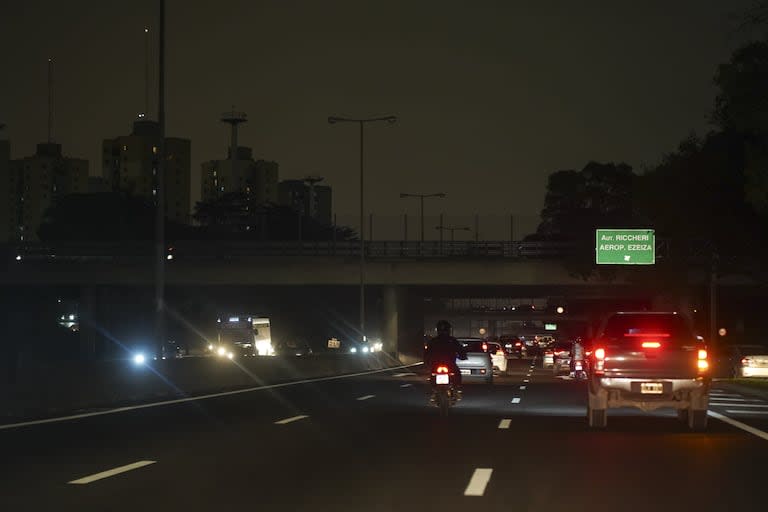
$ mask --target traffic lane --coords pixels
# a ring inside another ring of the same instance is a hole
[[[218,445],[230,443],[228,432],[233,426],[248,428],[255,437],[270,429],[273,422],[303,414],[336,414],[352,406],[347,403],[357,396],[357,389],[387,377],[371,377],[325,381],[231,395],[211,399],[136,410],[63,422],[32,426],[0,431],[0,449],[3,454],[0,470],[5,478],[0,481],[0,496],[6,490],[64,481],[74,473],[91,474],[106,468],[145,458],[157,458],[197,444],[203,439],[215,439]]]
[[[710,401],[709,410],[725,416],[744,424],[762,431],[768,433],[768,400],[751,395],[742,394],[731,390],[726,387],[721,387],[715,382],[710,394]]]
[[[451,462],[452,448],[467,430],[474,430],[478,421],[491,426],[495,421],[494,416],[461,415],[448,423],[438,416],[436,408],[427,406],[424,395],[417,390],[397,388],[401,395],[385,393],[384,385],[394,388],[398,382],[349,382],[349,396],[360,393],[363,386],[378,399],[361,403],[351,398],[349,414],[324,414],[255,435],[247,424],[236,424],[229,428],[223,441],[217,435],[184,449],[173,450],[159,459],[156,465],[75,489],[62,483],[47,490],[40,502],[55,502],[60,509],[105,508],[126,510],[151,503],[158,506],[207,510],[227,502],[270,509],[300,510],[317,501],[330,509],[358,509],[361,503],[369,505],[384,504],[384,510],[390,510],[400,503],[391,490],[392,485],[405,487],[414,496],[423,496],[424,490],[449,483],[460,492],[465,485],[470,470],[456,472],[452,464],[439,464],[425,474],[422,467],[438,460]],[[393,400],[400,404],[413,404],[412,411],[394,415],[375,404]],[[13,504],[22,503],[29,508],[31,496],[19,496]],[[435,502],[431,499],[422,506],[431,507]]]

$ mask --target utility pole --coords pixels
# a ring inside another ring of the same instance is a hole
[[[53,143],[53,76],[53,59],[49,57],[48,62],[48,111],[47,134],[47,140],[48,144]]]
[[[717,278],[718,255],[714,248],[711,257],[710,282],[710,291],[709,318],[710,322],[709,331],[709,344],[713,347],[718,343],[717,312]]]
[[[165,181],[166,154],[165,133],[165,0],[160,0],[159,25],[159,62],[158,97],[158,120],[160,136],[155,187],[156,194],[155,259],[156,266],[155,283],[155,322],[156,354],[158,358],[162,357],[165,338],[164,305],[165,281]]]

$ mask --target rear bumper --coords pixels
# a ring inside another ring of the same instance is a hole
[[[768,377],[768,367],[741,367],[741,376],[746,377]]]
[[[709,397],[710,379],[706,378],[684,379],[663,379],[659,378],[649,379],[604,377],[596,379],[591,386],[589,399],[591,407],[601,409],[627,407],[632,407],[647,411],[664,408],[686,409],[690,407],[697,409],[707,409],[709,404]],[[663,394],[643,394],[638,392],[635,385],[644,382],[664,382],[665,390]]]

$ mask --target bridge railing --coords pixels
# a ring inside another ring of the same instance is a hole
[[[456,242],[371,241],[365,243],[366,259],[412,259],[501,258],[510,259],[533,258],[537,259],[562,257],[570,252],[573,246],[567,243],[555,242],[464,241]],[[266,257],[333,257],[354,258],[359,257],[360,246],[358,241],[302,241],[272,241],[268,242],[232,241],[173,241],[167,245],[168,259],[181,261],[232,260]],[[112,243],[29,243],[24,245],[8,247],[9,258],[19,261],[74,262],[128,262],[151,261],[154,256],[154,244],[147,241]]]

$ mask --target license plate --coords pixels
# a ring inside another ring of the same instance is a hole
[[[449,384],[449,375],[443,374],[438,374],[440,375],[436,375],[436,384],[441,385],[439,384],[443,384],[445,385]]]
[[[471,370],[467,369],[461,369],[460,371],[461,375],[471,375]]]
[[[663,383],[641,383],[640,387],[642,394],[663,394]]]

